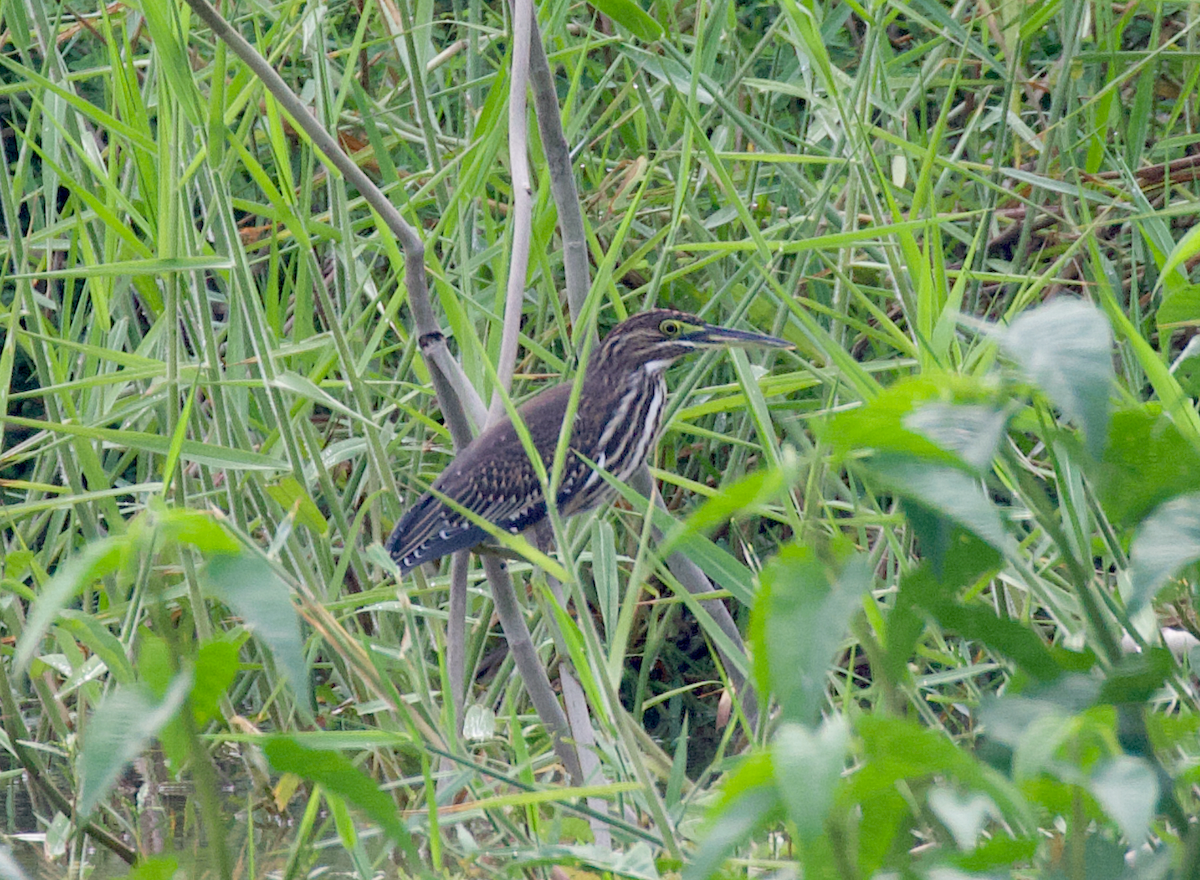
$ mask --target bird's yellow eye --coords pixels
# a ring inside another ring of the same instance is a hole
[[[660,331],[664,336],[673,337],[679,336],[683,329],[683,325],[678,320],[668,319],[660,323]]]

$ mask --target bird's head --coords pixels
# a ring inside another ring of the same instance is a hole
[[[632,316],[612,329],[602,342],[598,353],[597,366],[601,369],[611,369],[624,374],[640,368],[654,373],[662,371],[676,360],[692,352],[716,348],[741,347],[794,348],[791,343],[778,338],[716,326],[686,312],[666,309],[656,309]]]

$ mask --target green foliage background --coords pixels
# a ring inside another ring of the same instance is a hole
[[[11,832],[42,834],[36,860],[60,877],[111,871],[114,851],[141,858],[138,876],[300,876],[318,865],[361,877],[396,873],[488,874],[567,866],[634,877],[803,869],[804,875],[1192,876],[1200,856],[1196,814],[1195,566],[1200,550],[1200,434],[1192,328],[1197,324],[1197,7],[1193,4],[857,2],[544,4],[537,10],[582,200],[601,330],[650,305],[670,305],[791,339],[795,353],[706,357],[677,367],[656,474],[670,511],[663,530],[723,588],[752,650],[732,645],[669,573],[635,503],[570,523],[570,572],[587,600],[558,615],[543,575],[518,564],[529,624],[548,668],[574,667],[591,710],[602,773],[586,792],[569,789],[502,646],[485,583],[473,574],[466,645],[471,684],[460,738],[445,664],[447,576],[421,573],[397,589],[379,542],[452,454],[411,327],[400,249],[239,62],[181,4],[148,1],[91,8],[5,1],[1,61],[3,258],[0,264],[0,499],[3,741]],[[364,1],[225,4],[221,7],[424,236],[434,302],[468,380],[490,399],[511,253],[506,119],[511,43],[501,3]],[[575,372],[557,225],[536,127],[531,126],[535,205],[515,400]],[[730,672],[754,675],[770,719],[757,730],[729,699]],[[179,778],[192,792],[180,808],[163,793]]]

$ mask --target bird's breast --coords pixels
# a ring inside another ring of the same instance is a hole
[[[661,374],[639,373],[634,380],[627,383],[609,412],[591,456],[601,468],[622,480],[627,480],[645,461],[653,449],[658,436],[665,407],[666,385]],[[600,483],[599,473],[588,476],[587,485],[591,487]]]

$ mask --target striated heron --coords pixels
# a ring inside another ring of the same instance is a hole
[[[569,443],[568,453],[557,496],[558,511],[565,517],[590,509],[611,494],[611,487],[585,459],[622,481],[626,481],[654,450],[666,401],[665,369],[678,359],[694,351],[726,347],[792,348],[791,343],[772,337],[714,326],[693,315],[664,308],[635,315],[616,326],[597,347],[587,365]],[[542,485],[512,422],[507,417],[485,430],[460,452],[431,487],[400,519],[384,545],[403,575],[415,567],[462,549],[474,547],[489,538],[488,532],[440,498],[444,496],[481,519],[516,534],[541,522],[548,515]],[[572,385],[569,381],[543,391],[517,409],[546,468],[550,469],[568,406]]]

